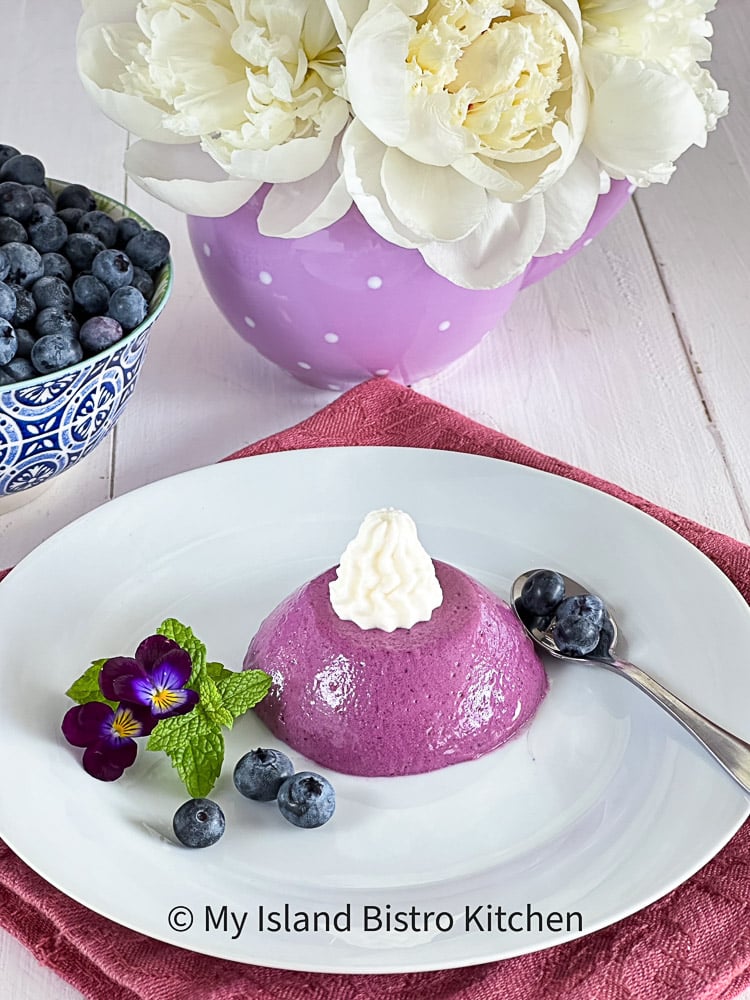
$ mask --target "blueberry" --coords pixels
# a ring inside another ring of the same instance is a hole
[[[56,252],[62,249],[68,238],[68,231],[63,221],[53,214],[42,218],[37,221],[33,221],[33,214],[28,226],[28,235],[29,243],[41,253]],[[47,208],[43,205],[35,207],[41,209]]]
[[[129,259],[121,250],[107,249],[100,252],[94,259],[91,266],[92,273],[112,292],[119,288],[129,285],[133,276],[133,266]]]
[[[69,208],[57,211],[57,215],[64,223],[69,233],[76,232],[78,223],[81,217],[85,214],[83,210],[78,208]]]
[[[51,276],[60,278],[70,284],[73,279],[73,271],[69,262],[62,254],[55,252],[42,254],[42,262],[45,276]]]
[[[54,196],[47,187],[39,186],[27,185],[27,189],[32,198],[32,200],[35,204],[44,204],[50,207],[54,212],[56,208],[56,201]]]
[[[36,157],[26,154],[19,154],[6,160],[0,167],[0,181],[13,181],[25,185],[43,186],[45,180],[45,168],[42,162]]]
[[[335,810],[335,792],[330,782],[321,775],[307,771],[302,771],[285,780],[278,791],[277,801],[282,816],[295,826],[306,828],[315,828],[323,825],[330,819]]]
[[[536,572],[527,578],[522,589],[520,601],[522,608],[532,614],[540,616],[549,615],[563,599],[565,590],[564,580],[559,573],[544,569]]]
[[[599,642],[600,632],[600,626],[589,618],[572,616],[557,621],[553,635],[556,647],[564,655],[582,657],[593,651]]]
[[[43,219],[51,216],[55,216],[54,208],[43,202],[35,202],[33,206],[32,213],[26,227],[29,227]]]
[[[604,620],[604,604],[600,598],[591,594],[584,594],[567,598],[560,603],[556,611],[558,621],[574,618],[583,618],[591,621],[599,628]]]
[[[19,155],[19,150],[14,147],[4,144],[0,144],[0,165],[4,164],[9,158]]]
[[[11,242],[28,243],[28,238],[27,233],[24,227],[21,223],[14,219],[7,217],[0,216],[0,246],[4,245]]]
[[[206,798],[197,798],[185,802],[176,812],[173,818],[173,829],[176,837],[184,846],[194,848],[202,848],[210,846],[217,842],[225,832],[225,818],[223,812],[218,804]]]
[[[57,307],[48,307],[43,309],[37,314],[35,326],[36,333],[40,337],[45,337],[51,335],[61,335],[69,337],[75,337],[79,329],[79,324],[71,311]]]
[[[0,365],[6,365],[16,356],[18,344],[16,334],[14,328],[8,320],[0,317]]]
[[[36,339],[27,329],[14,324],[18,345],[16,355],[16,359],[20,358],[29,359],[31,356],[31,351]]]
[[[236,764],[233,774],[233,780],[236,788],[244,796],[255,801],[271,801],[275,799],[283,782],[294,774],[294,767],[290,759],[279,750],[258,748],[245,754]]]
[[[596,647],[587,655],[602,657],[608,657],[614,641],[614,628],[609,617],[606,616],[601,626],[599,639]]]
[[[106,286],[96,277],[91,274],[82,274],[75,279],[72,286],[73,299],[78,306],[90,315],[101,315],[106,312],[109,303],[110,293]]]
[[[109,302],[108,315],[117,320],[126,332],[136,328],[146,317],[148,310],[148,306],[142,294],[130,285],[116,289],[113,293]]]
[[[83,323],[79,335],[79,339],[82,346],[86,351],[92,354],[107,349],[120,340],[123,335],[123,329],[117,321],[108,316],[94,316]]]
[[[31,323],[37,313],[37,307],[30,289],[14,285],[13,290],[16,296],[16,310],[13,320],[14,326],[25,326]]]
[[[117,221],[117,235],[116,248],[124,249],[129,241],[131,239],[137,235],[142,231],[141,225],[133,218],[125,217]]]
[[[64,188],[57,197],[56,206],[58,211],[70,208],[80,209],[83,213],[92,211],[96,209],[96,201],[90,190],[85,186],[78,184],[71,184]]]
[[[41,374],[47,374],[70,366],[82,360],[83,356],[83,351],[79,342],[73,337],[60,333],[57,333],[40,337],[34,344],[31,354],[31,361],[36,371]]]
[[[6,216],[23,223],[29,219],[32,213],[34,204],[31,196],[23,185],[10,181],[0,182],[0,216]]]
[[[15,384],[17,380],[10,373],[5,370],[6,367],[0,366],[0,387]]]
[[[108,248],[114,247],[117,237],[117,223],[105,212],[98,210],[93,210],[82,215],[78,222],[77,231],[90,233],[97,237]]]
[[[17,284],[23,287],[27,287],[34,283],[37,279],[43,276],[43,268],[41,256],[37,250],[24,243],[10,242],[3,245],[3,250],[10,264],[10,268],[6,279],[8,283]]]
[[[96,255],[105,249],[100,240],[92,234],[82,233],[71,233],[68,237],[63,250],[74,269],[81,271],[89,270]]]
[[[154,281],[146,271],[139,267],[133,267],[133,276],[131,284],[134,288],[137,288],[149,303],[154,293]]]
[[[26,380],[37,377],[37,373],[29,359],[24,358],[17,355],[2,369],[9,375],[12,376],[12,380],[17,382]]]
[[[0,318],[10,321],[15,316],[17,302],[16,295],[12,288],[0,280]]]
[[[144,230],[129,240],[126,246],[126,252],[133,264],[142,268],[147,271],[151,271],[161,267],[167,261],[170,251],[170,244],[168,238],[161,232],[154,230]]]
[[[31,288],[32,295],[39,311],[51,307],[55,307],[65,310],[72,310],[74,306],[73,294],[68,284],[58,277],[40,277]]]
[[[10,270],[10,263],[7,257],[0,247],[0,281],[4,281]]]

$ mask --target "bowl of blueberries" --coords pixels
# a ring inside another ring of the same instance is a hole
[[[112,429],[134,389],[146,350],[151,328],[169,298],[172,282],[169,239],[124,205],[85,187],[48,178],[41,160],[0,143],[0,513],[30,499],[31,493],[93,450]]]

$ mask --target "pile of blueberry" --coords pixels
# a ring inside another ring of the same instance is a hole
[[[115,219],[98,208],[92,192],[83,185],[69,185],[55,197],[47,186],[45,165],[34,156],[22,154],[12,146],[0,144],[0,386],[58,371],[110,347],[145,320],[158,274],[168,258],[171,247],[165,234],[144,228],[135,219]]]
[[[598,656],[608,656],[614,636],[614,630],[603,601],[597,595],[587,594],[566,597],[564,579],[559,573],[545,568],[532,573],[525,582],[520,595],[520,610],[526,624],[551,635],[560,654],[573,657]]]
[[[242,795],[254,801],[265,802],[276,800],[282,816],[294,825],[303,828],[317,828],[329,821],[335,810],[335,792],[330,782],[324,776],[308,771],[295,772],[292,761],[279,750],[258,748],[247,753],[238,761],[233,774],[234,785]],[[225,818],[221,807],[210,799],[197,798],[186,801],[176,812],[173,819],[173,829],[176,837],[183,845],[193,848],[207,847],[217,842],[225,832]]]

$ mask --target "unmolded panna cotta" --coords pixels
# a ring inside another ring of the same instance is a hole
[[[443,598],[428,620],[388,632],[378,628],[362,628],[353,621],[342,620],[333,609],[329,588],[338,573],[334,567],[307,583],[282,602],[261,625],[246,654],[244,668],[266,670],[272,677],[272,689],[255,710],[277,738],[325,768],[363,776],[391,776],[426,772],[479,757],[505,743],[530,721],[545,694],[547,683],[541,660],[510,607],[469,575],[448,564],[433,561],[434,570]]]

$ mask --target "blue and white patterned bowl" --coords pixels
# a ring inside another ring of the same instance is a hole
[[[11,499],[23,500],[20,494],[45,483],[89,454],[111,431],[134,390],[146,350],[151,328],[166,303],[172,288],[172,266],[169,260],[158,278],[145,321],[110,348],[59,372],[0,387],[0,508],[18,506]],[[94,192],[98,207],[116,218],[128,216],[148,227],[148,223],[121,203]],[[47,180],[54,194],[62,189],[66,182]]]

